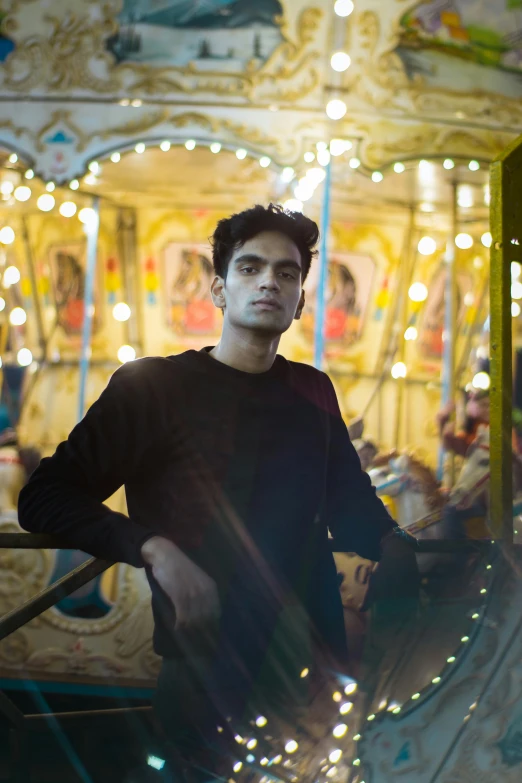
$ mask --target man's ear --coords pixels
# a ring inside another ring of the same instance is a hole
[[[301,295],[296,312],[295,317],[294,315],[294,320],[300,320],[305,303],[305,293],[302,289],[301,294]]]
[[[221,276],[216,276],[213,280],[211,286],[211,294],[212,300],[215,306],[220,309],[224,310],[226,305],[225,292],[225,281]]]

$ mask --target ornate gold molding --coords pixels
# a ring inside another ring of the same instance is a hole
[[[117,63],[106,47],[107,39],[117,31],[116,16],[121,3],[100,3],[98,16],[70,12],[62,16],[42,13],[43,33],[22,38],[17,16],[21,4],[21,0],[12,3],[3,25],[16,41],[16,47],[3,65],[3,88],[19,93],[40,88],[62,93],[78,88],[104,95],[119,93],[156,96],[178,93],[189,95],[211,94],[223,97],[241,98],[245,101],[289,103],[309,95],[319,84],[319,76],[315,64],[320,55],[314,45],[323,15],[322,9],[315,7],[303,9],[297,19],[293,34],[286,16],[278,19],[282,40],[266,61],[260,64],[251,59],[244,71],[228,73],[219,70],[201,71],[194,62],[182,67],[157,67],[152,64],[127,62]]]

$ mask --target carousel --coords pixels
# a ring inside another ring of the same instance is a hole
[[[144,356],[172,354],[216,343],[221,324],[208,292],[213,273],[208,239],[219,219],[258,203],[276,202],[314,218],[321,227],[320,253],[306,283],[307,304],[302,317],[282,339],[280,352],[289,359],[313,364],[330,375],[361,462],[394,518],[416,539],[422,587],[417,607],[402,616],[364,607],[374,564],[354,554],[336,554],[353,672],[316,700],[302,724],[269,732],[262,720],[238,731],[238,753],[229,774],[232,781],[306,783],[470,783],[518,781],[521,775],[522,687],[519,605],[522,527],[522,255],[519,217],[522,153],[522,3],[517,0],[292,0],[119,0],[79,2],[10,0],[0,12],[0,239],[0,718],[22,736],[19,694],[38,693],[40,708],[58,693],[77,700],[111,697],[147,710],[161,661],[153,652],[150,592],[144,573],[125,564],[103,563],[21,532],[17,522],[17,495],[40,458],[51,454],[98,397],[118,365]],[[17,744],[12,759],[13,779],[41,781]],[[106,503],[125,513],[122,489]],[[161,774],[161,754],[150,751],[150,767]]]

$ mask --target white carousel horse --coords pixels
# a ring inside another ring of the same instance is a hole
[[[411,454],[403,454],[397,457],[390,459],[388,468],[373,468],[368,471],[370,477],[378,495],[384,499],[391,498],[393,503],[387,502],[390,511],[400,526],[404,528],[411,528],[423,520],[431,517],[433,513],[442,510],[442,498],[439,491],[439,485],[432,470]]]
[[[489,428],[481,426],[475,439],[468,449],[464,463],[456,482],[449,495],[449,505],[460,511],[467,511],[475,504],[480,502],[486,510],[489,504],[490,460],[490,449]],[[519,456],[513,452],[512,456],[513,492],[515,499],[522,490],[522,463]],[[515,502],[513,508],[514,515],[521,513],[520,502]]]

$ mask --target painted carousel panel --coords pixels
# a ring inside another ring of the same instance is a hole
[[[250,63],[263,64],[282,41],[282,35],[276,19],[282,16],[283,9],[279,0],[167,0],[125,0],[119,19],[119,31],[109,42],[109,47],[119,60],[167,66],[183,67],[193,63],[201,71],[240,72]]]
[[[515,98],[522,96],[522,4],[521,0],[431,0],[418,4],[404,15],[401,21],[401,35],[397,53],[401,59],[411,80],[421,79],[428,86],[453,91],[474,91],[479,84],[482,91],[496,93]]]

